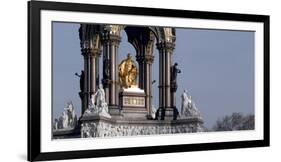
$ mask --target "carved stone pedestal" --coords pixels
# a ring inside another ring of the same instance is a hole
[[[173,120],[174,118],[174,111],[175,113],[174,108],[169,108],[171,107],[165,109],[165,115],[164,119],[167,120]]]
[[[144,91],[138,88],[128,88],[130,89],[125,89],[119,93],[119,102],[123,117],[126,118],[138,119],[139,118],[146,119],[147,114],[148,114],[147,110],[145,106],[145,95]]]
[[[202,125],[203,123],[202,119],[198,118],[191,118],[175,120],[170,121],[164,120],[133,120],[118,118],[107,118],[100,116],[86,116],[81,119],[82,124],[81,125],[81,138],[108,137],[125,136],[148,135],[167,134],[186,133],[201,132],[205,130]]]

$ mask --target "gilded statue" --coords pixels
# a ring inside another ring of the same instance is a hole
[[[136,87],[136,81],[138,73],[137,67],[135,63],[132,59],[132,57],[130,53],[126,56],[128,57],[122,61],[119,65],[118,67],[119,71],[119,82],[121,87],[126,88]]]

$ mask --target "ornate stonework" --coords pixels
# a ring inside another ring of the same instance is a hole
[[[124,98],[123,96],[123,101],[122,101],[124,106],[139,106],[144,107],[145,105],[145,98],[143,97],[133,97],[125,96]]]
[[[202,132],[204,129],[202,125],[202,119],[198,118],[189,118],[180,120],[172,121],[145,120],[138,120],[140,121],[132,120],[121,120],[109,119],[101,117],[96,117],[92,116],[94,117],[83,118],[83,123],[81,127],[81,138],[100,137],[107,137],[126,136],[149,135],[167,134],[184,133]]]

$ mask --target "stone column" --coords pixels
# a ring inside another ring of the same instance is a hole
[[[106,95],[106,100],[108,104],[109,108],[109,111],[111,115],[117,115],[121,112],[120,111],[118,107],[118,94],[119,90],[118,79],[118,49],[121,39],[119,35],[112,34],[110,31],[105,31],[103,34],[103,46],[104,64],[108,64],[103,66],[105,67],[103,68],[109,68],[109,76],[105,76],[105,72],[104,75],[103,82]]]
[[[157,47],[159,51],[159,103],[158,116],[161,120],[166,119],[173,119],[173,109],[171,105],[171,85],[170,81],[171,73],[171,57],[174,47],[174,43],[168,42],[161,42],[157,44]]]
[[[99,56],[100,50],[98,49],[84,48],[81,50],[84,58],[84,87],[83,92],[79,93],[80,96],[82,101],[82,114],[88,108],[89,102],[92,94],[94,94],[97,88],[97,82],[96,82],[98,78],[97,73],[98,75],[97,68],[96,69],[98,62],[97,57]]]
[[[100,50],[98,49],[92,49],[90,52],[89,57],[90,63],[89,67],[90,73],[89,72],[90,76],[89,75],[90,83],[90,95],[94,94],[96,92],[97,88],[98,72],[99,59],[98,59],[100,52]]]
[[[164,87],[165,83],[165,65],[164,48],[164,43],[157,43],[157,48],[159,51],[159,87],[158,85],[159,91],[159,107],[156,115],[158,119],[164,120],[165,112],[164,110],[165,106],[165,97],[166,99]]]
[[[154,58],[155,57],[151,54],[149,55],[145,55],[145,85],[144,89],[145,87],[146,97],[146,105],[148,113],[148,118],[151,118],[152,109],[151,105],[152,107],[152,65]]]
[[[165,87],[166,93],[166,107],[171,107],[171,92],[170,94],[171,90],[171,73],[172,61],[171,57],[173,53],[174,47],[175,47],[174,43],[170,43],[166,42],[165,49],[166,64],[165,69],[166,74],[165,79],[165,83],[166,83]]]
[[[147,108],[148,118],[151,118],[152,94],[152,85],[151,87],[152,81],[152,65],[154,57],[152,54],[153,53],[144,54],[146,53],[139,53],[136,58],[136,59],[139,64],[139,88],[144,89],[145,93],[146,93],[145,106]]]
[[[84,74],[83,81],[84,79],[83,88],[81,87],[80,86],[81,92],[78,92],[82,102],[82,115],[84,112],[88,107],[91,95],[92,94],[96,91],[97,84],[96,81],[98,76],[97,65],[98,67],[98,62],[99,60],[97,58],[100,52],[100,25],[81,24],[79,30],[79,35],[81,51],[82,55],[84,59]]]

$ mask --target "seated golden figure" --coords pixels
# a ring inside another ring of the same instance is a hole
[[[138,72],[135,62],[132,59],[132,57],[130,53],[126,56],[128,57],[122,61],[119,65],[118,67],[119,71],[119,78],[120,86],[124,88],[127,88],[136,87],[137,85],[136,81]]]

